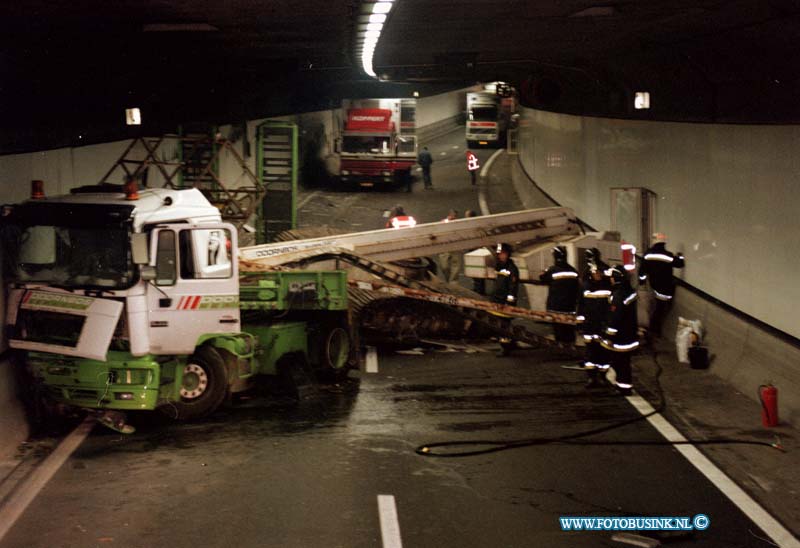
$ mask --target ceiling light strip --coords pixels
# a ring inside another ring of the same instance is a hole
[[[369,16],[369,22],[364,29],[359,31],[357,35],[357,47],[360,52],[363,71],[373,78],[377,78],[373,65],[373,56],[382,31],[387,19],[388,14],[391,10],[393,6],[394,0],[381,0],[374,2],[368,3],[367,8],[371,3],[371,12]]]

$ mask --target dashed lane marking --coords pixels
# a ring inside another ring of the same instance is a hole
[[[90,433],[95,423],[94,418],[87,418],[78,427],[65,437],[52,453],[39,466],[31,475],[27,482],[17,490],[0,510],[0,543],[27,508],[69,457],[80,445]]]
[[[800,548],[800,542],[789,531],[693,445],[682,444],[674,446],[692,465],[710,481],[752,521],[768,535],[779,546],[783,548]],[[648,421],[666,440],[674,442],[686,442],[686,438],[658,412],[648,417]],[[654,408],[640,396],[634,395],[625,399],[644,416],[655,412]]]
[[[377,495],[383,548],[402,548],[402,543],[395,499],[394,495]]]
[[[378,358],[377,351],[376,347],[367,347],[367,352],[365,360],[365,368],[367,373],[378,373]]]

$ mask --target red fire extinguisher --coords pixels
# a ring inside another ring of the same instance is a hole
[[[778,425],[778,395],[777,388],[770,384],[759,386],[759,398],[762,405],[762,423],[764,427],[773,427]]]

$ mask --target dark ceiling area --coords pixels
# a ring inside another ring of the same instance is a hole
[[[516,84],[526,105],[562,112],[668,120],[783,123],[800,121],[799,76],[800,4],[792,0],[610,0],[396,0],[376,50],[375,69],[387,82],[375,82],[358,70],[361,61],[353,56],[355,24],[362,3],[358,0],[228,0],[141,0],[62,2],[27,0],[0,5],[0,152],[37,149],[126,137],[132,130],[124,126],[124,108],[135,106],[142,108],[145,132],[175,131],[178,125],[193,122],[220,123],[334,106],[345,96],[424,94],[476,82],[500,79]],[[652,109],[634,112],[632,96],[637,91],[650,91]]]

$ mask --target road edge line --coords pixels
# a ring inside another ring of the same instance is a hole
[[[31,503],[65,462],[86,438],[91,431],[95,423],[94,418],[87,418],[65,437],[55,449],[31,474],[25,484],[11,495],[0,511],[0,543],[23,514]]]
[[[506,150],[501,148],[494,152],[487,162],[486,162],[481,170],[480,175],[479,193],[478,198],[479,205],[482,215],[491,215],[488,205],[488,202],[486,196],[486,191],[488,183],[487,177],[495,160]]]
[[[756,501],[706,456],[693,445],[682,444],[674,446],[677,451],[718,489],[726,497],[760,528],[776,543],[783,548],[800,548],[800,541],[762,506]],[[667,440],[673,442],[684,442],[688,441],[662,414],[656,413],[652,405],[639,395],[627,396],[627,400],[641,415],[649,415],[646,420]]]

